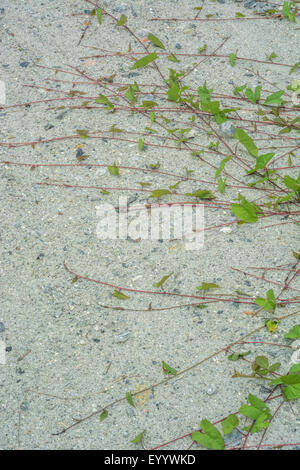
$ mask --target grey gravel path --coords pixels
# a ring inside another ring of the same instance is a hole
[[[249,391],[265,400],[269,390],[262,381],[231,379],[234,369],[249,371],[247,364],[229,362],[225,354],[221,354],[191,371],[137,397],[135,409],[125,401],[109,409],[109,416],[100,423],[99,414],[60,436],[52,436],[79,418],[97,411],[129,392],[135,392],[163,380],[162,361],[181,371],[265,323],[266,311],[256,316],[244,315],[249,308],[242,304],[221,302],[208,304],[204,309],[193,307],[147,312],[132,309],[170,307],[183,301],[177,298],[129,293],[130,299],[122,302],[112,296],[114,289],[80,279],[74,283],[62,264],[66,260],[71,270],[90,278],[135,289],[154,290],[153,284],[173,271],[164,288],[175,293],[199,293],[196,288],[204,281],[220,284],[219,294],[241,290],[253,296],[263,296],[271,286],[258,279],[245,276],[230,267],[246,270],[248,266],[276,266],[293,262],[292,250],[299,251],[299,231],[293,223],[263,229],[261,224],[232,225],[229,231],[213,230],[205,233],[204,248],[196,252],[185,250],[182,241],[99,240],[96,235],[97,218],[96,206],[106,202],[117,204],[119,193],[112,190],[108,196],[96,190],[41,186],[37,182],[139,188],[139,182],[154,182],[153,174],[122,170],[118,180],[104,167],[38,167],[0,165],[1,201],[1,284],[0,339],[6,350],[6,364],[0,364],[0,449],[134,449],[139,447],[129,441],[145,429],[144,446],[151,448],[197,429],[202,418],[216,421],[235,411],[246,401]],[[70,76],[36,66],[59,67],[78,66],[94,77],[115,75],[121,83],[138,81],[152,83],[157,80],[156,72],[150,69],[131,71],[132,62],[127,58],[81,59],[96,52],[87,45],[113,50],[127,50],[130,36],[104,17],[101,27],[93,20],[81,44],[77,45],[93,6],[81,0],[18,1],[2,0],[0,11],[0,79],[6,83],[6,105],[62,96],[61,91],[69,92],[72,84],[53,81],[49,79],[75,80]],[[229,38],[219,53],[227,55],[238,50],[238,55],[264,60],[274,51],[278,61],[292,65],[299,61],[299,23],[276,20],[217,22],[149,22],[150,17],[192,18],[201,2],[192,0],[120,1],[112,0],[101,4],[117,16],[126,15],[130,26],[141,39],[151,31],[175,54],[194,52],[205,44],[211,53],[225,38]],[[34,146],[0,147],[0,160],[33,163],[78,163],[78,158],[87,155],[86,163],[112,164],[146,168],[160,160],[162,171],[183,175],[186,168],[194,170],[193,176],[205,180],[213,180],[211,169],[185,151],[147,146],[141,153],[136,143],[102,139],[70,139]],[[0,110],[0,142],[24,142],[75,134],[77,129],[94,130],[114,126],[134,132],[149,125],[149,119],[124,113],[99,113],[92,110],[50,109],[55,103]],[[195,88],[207,81],[208,87],[225,94],[246,82],[252,89],[259,84],[269,89],[255,74],[258,70],[265,78],[285,89],[299,74],[288,75],[289,68],[241,61],[231,68],[228,58],[211,58],[191,73],[187,83]],[[294,402],[294,415],[287,404],[281,408],[266,436],[266,443],[299,443],[299,404]],[[206,3],[202,14],[214,14],[221,18],[234,18],[236,11],[250,17],[258,12],[248,3],[220,0]],[[282,363],[282,373],[290,367],[293,349],[248,345],[253,354],[267,354],[271,361]],[[265,329],[253,336],[250,340],[290,344],[282,336],[297,322],[294,317],[279,324],[277,332],[272,335]],[[221,224],[235,219],[224,210],[205,210],[205,225]],[[156,188],[166,187],[178,180],[155,174]],[[132,191],[127,194],[133,204],[147,201],[146,193]],[[188,438],[169,444],[166,449],[186,449],[192,441]],[[240,433],[236,431],[226,440],[236,447],[240,441]],[[133,311],[109,310],[102,305],[121,305]],[[274,270],[271,280],[282,283],[284,274]],[[297,305],[280,309],[280,316],[296,311]],[[205,144],[210,143],[205,134],[196,133],[195,137]],[[195,58],[184,58],[182,64],[186,71]],[[235,190],[226,192],[224,198],[229,201],[238,194]],[[177,64],[160,62],[164,73]],[[183,193],[191,190],[191,183],[186,182],[179,186]],[[23,85],[49,86],[58,93]],[[95,95],[95,88],[86,85],[80,89]],[[280,224],[283,220],[274,216],[271,223]],[[239,170],[231,169],[237,177]]]

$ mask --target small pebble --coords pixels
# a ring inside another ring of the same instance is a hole
[[[0,322],[0,333],[3,332],[4,332],[5,328],[4,323],[2,322]]]
[[[176,49],[182,49],[182,45],[180,43],[176,43],[175,45]]]
[[[113,11],[115,12],[124,13],[128,10],[128,6],[126,4],[122,4],[120,5],[115,8],[114,9]]]
[[[209,384],[205,390],[205,392],[209,395],[214,395],[212,394],[216,393],[217,389],[215,385],[213,384]]]
[[[227,121],[219,125],[219,131],[221,135],[221,136],[225,137],[232,138],[236,130],[235,126],[231,123],[231,122]]]
[[[27,411],[29,408],[29,403],[27,402],[23,402],[20,407],[21,410],[23,411]]]
[[[52,311],[51,314],[54,318],[60,318],[63,312],[61,311]]]
[[[126,411],[126,413],[128,417],[132,417],[135,416],[135,412],[132,408],[128,408]]]
[[[53,128],[55,127],[53,125],[48,123],[48,125],[47,123],[44,127],[45,130],[51,130],[49,129]]]
[[[29,63],[30,62],[25,61],[23,62],[21,62],[20,65],[21,67],[26,68],[28,67]]]
[[[126,330],[115,337],[115,341],[118,343],[122,343],[126,342],[129,338],[131,334],[131,332],[127,330]]]

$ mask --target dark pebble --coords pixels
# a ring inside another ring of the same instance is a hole
[[[6,347],[6,352],[11,352],[12,351],[12,347],[11,346],[7,346],[9,347]]]
[[[17,368],[16,369],[16,373],[20,374],[20,375],[25,373],[25,371],[19,367]]]
[[[54,128],[54,126],[52,124],[48,124],[44,126],[44,128],[46,131],[52,129],[50,128]]]
[[[224,313],[224,311],[223,310],[219,310],[217,313],[218,315],[219,313],[219,315]]]
[[[176,43],[175,45],[176,49],[182,49],[182,45],[180,43]]]
[[[0,322],[0,332],[4,332],[5,328],[4,323],[2,322]]]
[[[84,156],[84,153],[82,149],[80,147],[78,150],[77,148],[76,154],[76,158],[81,157],[83,154]]]
[[[101,340],[97,338],[93,338],[93,340],[95,343],[99,343],[100,341]]]
[[[21,67],[26,68],[28,67],[30,63],[26,61],[22,62],[20,64]]]
[[[64,119],[63,118],[67,113],[67,111],[65,111],[61,113],[56,117],[56,119],[60,120]]]
[[[44,258],[45,255],[42,253],[41,253],[37,256],[37,260],[42,260],[40,259]]]
[[[131,72],[129,73],[126,75],[124,75],[128,78],[132,78],[136,76],[138,76],[141,74],[137,72]]]
[[[4,8],[0,8],[0,14],[4,14],[5,10]]]

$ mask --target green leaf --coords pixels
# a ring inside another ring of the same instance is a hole
[[[166,58],[170,61],[179,63],[181,61],[173,54],[175,53],[172,53]]]
[[[119,176],[119,170],[116,164],[115,162],[113,166],[108,166],[108,169],[111,174],[117,176]]]
[[[259,156],[256,160],[256,164],[254,169],[249,171],[248,173],[251,173],[257,170],[265,168],[268,162],[272,159],[275,154],[276,153],[272,152],[270,153],[264,154]]]
[[[138,147],[141,152],[143,149],[143,142],[142,138],[140,138],[138,143]]]
[[[292,66],[292,67],[289,72],[289,74],[292,74],[296,69],[296,68],[300,67],[300,61],[296,63]]]
[[[293,374],[285,375],[275,379],[270,382],[270,384],[275,385],[279,384],[292,385],[299,384],[300,382],[300,375],[299,373],[295,373]]]
[[[250,207],[246,207],[239,204],[233,203],[231,207],[231,209],[235,216],[243,222],[249,223],[253,223],[258,221],[258,217],[255,210],[254,210]]]
[[[142,68],[146,66],[150,63],[157,59],[158,57],[156,53],[151,53],[148,55],[143,57],[137,61],[135,63],[131,68],[133,71],[133,69]]]
[[[227,181],[222,179],[222,178],[219,178],[218,181],[218,189],[221,194],[223,194],[225,191],[226,185],[225,181]]]
[[[270,413],[269,409],[266,404],[262,400],[249,393],[248,398],[250,405],[245,404],[240,407],[239,412],[243,415],[250,418],[255,421],[254,425],[251,428],[251,433],[257,432],[269,426],[270,420],[273,417]],[[249,427],[245,429],[250,429],[250,425]]]
[[[284,177],[283,181],[286,186],[287,187],[298,193],[300,192],[300,172],[297,179],[293,179],[293,178],[287,175]]]
[[[202,285],[201,286],[197,286],[198,291],[199,290],[203,290],[205,291],[211,289],[220,288],[220,286],[214,283],[208,283],[202,282]]]
[[[286,333],[284,337],[287,339],[296,339],[300,338],[300,324],[297,324],[288,331],[288,333]]]
[[[232,67],[234,67],[237,54],[237,52],[235,53],[230,53],[229,56],[229,61]]]
[[[127,392],[126,395],[126,399],[130,406],[131,405],[132,407],[136,407],[135,406],[131,393],[132,392]]]
[[[267,298],[265,299],[260,297],[256,298],[255,303],[263,308],[264,310],[274,312],[274,311],[276,307],[276,301],[274,293],[272,289],[269,289],[266,294]]]
[[[237,127],[234,136],[248,151],[252,156],[257,157],[258,155],[258,150],[254,142],[250,136],[243,130]]]
[[[97,16],[98,22],[101,26],[102,22],[102,12],[101,8],[98,8],[97,11]]]
[[[236,353],[236,352],[231,354],[231,355],[228,356],[228,360],[232,361],[236,361],[251,353],[251,351],[246,351],[248,352],[240,353]]]
[[[89,131],[87,130],[77,129],[76,131],[78,135],[82,138],[89,138],[89,134],[88,136]]]
[[[261,367],[262,368],[268,368],[269,364],[268,358],[265,356],[257,356],[255,359],[255,363]]]
[[[160,166],[160,162],[155,163],[157,164],[151,164],[149,165],[151,169],[158,169]],[[153,196],[156,197],[158,196]]]
[[[113,296],[121,300],[126,300],[130,298],[130,297],[117,290],[115,290],[113,294]]]
[[[283,104],[283,99],[282,101],[281,96],[285,93],[284,90],[280,90],[272,94],[267,97],[263,104],[266,105],[279,105],[279,106]]]
[[[148,39],[150,40],[153,45],[165,50],[165,47],[161,41],[155,36],[153,34],[149,33],[148,35]]]
[[[99,104],[103,104],[107,106],[107,109],[113,109],[114,107],[114,106],[110,100],[102,94],[100,94],[97,96],[99,97],[94,100]]]
[[[117,26],[121,26],[125,24],[127,22],[127,18],[126,15],[122,14],[118,22],[117,21]]]
[[[198,190],[193,193],[185,193],[186,196],[190,196],[197,197],[201,199],[206,199],[210,200],[211,199],[215,199],[216,196],[209,190]]]
[[[167,92],[168,100],[175,102],[179,100],[180,96],[180,87],[178,83],[173,81],[170,87]]]
[[[144,431],[137,435],[131,442],[132,443],[140,443],[142,441],[145,431],[144,429]]]
[[[236,18],[240,18],[245,17],[245,15],[239,12],[236,12],[235,15]]]
[[[234,428],[235,428],[239,425],[239,421],[236,415],[232,414],[230,414],[226,419],[221,422],[222,427],[224,435],[226,435],[232,432]]]
[[[232,156],[233,155],[229,155],[229,156],[223,159],[220,164],[217,170],[216,169],[215,178],[217,178],[223,170],[227,162],[231,160]]]
[[[289,21],[294,22],[296,21],[294,12],[292,10],[291,12],[291,7],[295,5],[294,4],[293,2],[284,1],[283,6],[283,13],[284,17],[286,17]]]
[[[217,450],[221,450],[225,449],[225,445],[224,440],[221,434],[215,426],[211,422],[206,419],[202,419],[200,423],[201,428],[204,432],[202,433],[197,431],[192,433],[192,439],[206,448],[211,449]]]
[[[101,423],[105,418],[107,418],[108,414],[108,411],[107,410],[103,410],[99,418]]]
[[[173,376],[177,375],[177,370],[168,365],[166,362],[162,361],[163,370],[164,374],[169,375],[167,374],[175,375]]]
[[[201,102],[202,103],[206,103],[210,102],[211,96],[213,89],[208,89],[206,85],[206,81],[205,80],[203,87],[199,87],[198,90],[198,94],[200,98]]]
[[[173,271],[171,274],[163,276],[163,278],[158,282],[154,284],[155,285],[153,286],[158,288],[162,286],[166,281],[173,273]]]
[[[243,84],[245,85],[235,87],[233,91],[234,94],[236,95],[240,93],[246,88],[246,84]]]
[[[158,190],[154,190],[150,196],[151,197],[160,197],[164,195],[171,194],[172,194],[171,191],[170,191],[166,189],[156,189]]]
[[[255,89],[254,94],[251,89],[247,88],[245,91],[245,94],[247,98],[248,98],[250,102],[254,104],[258,102],[260,98],[260,92],[262,87],[261,86],[257,86]]]
[[[298,384],[290,385],[284,388],[284,394],[286,398],[286,399],[290,400],[300,398],[300,383],[296,383]]]

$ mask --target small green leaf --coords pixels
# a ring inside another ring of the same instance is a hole
[[[243,130],[237,127],[234,136],[248,151],[252,156],[257,157],[258,155],[258,150],[254,142],[250,136]]]
[[[117,21],[117,26],[121,26],[125,24],[127,22],[127,18],[126,15],[122,14],[118,22]]]
[[[218,181],[218,188],[219,192],[223,194],[225,192],[226,184],[226,179],[224,180],[221,178],[219,178]]]
[[[287,339],[296,339],[300,338],[300,324],[297,324],[288,331],[288,333],[286,333],[284,337]]]
[[[230,414],[226,419],[221,422],[222,427],[224,435],[226,435],[232,432],[234,428],[235,428],[239,425],[239,421],[236,415],[232,414]]]
[[[229,61],[232,67],[234,67],[237,54],[237,52],[235,53],[230,53],[229,56]]]
[[[266,105],[277,105],[281,106],[283,103],[283,99],[282,101],[281,96],[285,93],[284,90],[280,90],[272,94],[267,97],[263,104]]]
[[[169,375],[167,374],[175,375],[173,376],[177,375],[177,370],[168,365],[166,362],[162,361],[163,370],[164,374]]]
[[[158,47],[165,50],[165,46],[163,44],[157,37],[150,33],[148,34],[148,38],[154,46]]]
[[[217,450],[221,450],[225,449],[225,445],[224,440],[221,434],[215,426],[207,420],[203,419],[200,423],[201,428],[204,432],[202,433],[197,431],[192,433],[192,439],[206,448],[211,449]]]
[[[240,18],[245,17],[245,15],[239,12],[236,12],[235,15],[236,18]]]
[[[197,286],[197,289],[200,290],[204,290],[204,291],[217,288],[220,288],[220,286],[214,283],[210,283],[202,282],[202,285],[201,286]]]
[[[248,352],[240,353],[232,353],[232,354],[228,356],[228,360],[232,361],[236,361],[242,358],[251,353],[251,351],[246,351]]]
[[[217,178],[223,170],[227,162],[231,160],[232,156],[233,155],[229,155],[229,156],[223,159],[220,164],[217,170],[216,169],[215,178]]]
[[[77,129],[76,131],[78,135],[82,138],[89,138],[89,134],[88,136],[89,131],[87,130]]]
[[[181,61],[173,54],[175,53],[172,53],[166,58],[170,61],[179,63]]]
[[[292,74],[296,69],[296,68],[300,67],[300,61],[296,63],[292,66],[292,67],[289,72],[289,74]]]
[[[121,300],[126,300],[130,298],[130,297],[117,290],[115,290],[113,294],[113,296]]]
[[[135,407],[135,405],[130,391],[126,393],[126,399],[130,406],[131,405],[133,407]]]
[[[137,435],[131,442],[132,443],[140,443],[142,441],[145,431],[144,429],[144,431]]]
[[[97,16],[98,22],[101,26],[102,22],[102,12],[101,8],[98,8],[97,11]]]
[[[171,274],[163,276],[163,278],[158,282],[154,284],[155,285],[153,286],[158,288],[162,286],[166,281],[173,273],[173,271]]]
[[[193,193],[185,193],[186,196],[190,196],[197,197],[201,199],[206,199],[210,200],[211,199],[215,199],[216,196],[209,190],[198,190]]]
[[[107,418],[108,414],[108,411],[107,410],[103,410],[99,418],[101,423],[105,418]]]
[[[119,176],[119,170],[116,164],[115,162],[113,166],[109,166],[107,167],[109,171],[112,175]]]
[[[166,189],[156,189],[158,190],[154,190],[150,196],[151,197],[160,197],[164,195],[171,194],[171,191],[170,191]]]
[[[133,71],[133,69],[142,68],[146,66],[150,63],[157,59],[158,57],[156,53],[151,53],[148,55],[143,57],[137,61],[135,63],[131,68]]]

